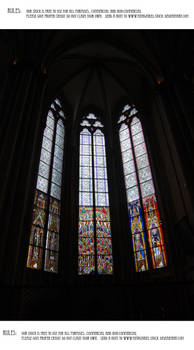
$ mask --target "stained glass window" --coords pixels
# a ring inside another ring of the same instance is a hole
[[[134,259],[135,268],[137,272],[145,271],[151,268],[161,268],[167,266],[167,259],[164,241],[163,231],[155,191],[145,140],[141,122],[137,110],[133,107],[126,105],[123,110],[118,122],[121,151],[126,191],[128,206],[128,211]],[[149,256],[151,256],[151,266],[149,266]]]
[[[103,130],[103,125],[94,114],[89,114],[88,116],[84,117],[81,123],[80,141],[79,170],[79,209],[78,232],[78,275],[95,274],[102,274],[109,275],[113,273],[112,243],[111,238],[111,228],[109,202],[107,171],[105,140]]]
[[[34,202],[32,224],[31,228],[28,252],[27,265],[28,268],[58,273],[58,268],[59,236],[60,230],[61,197],[62,170],[63,164],[64,144],[65,130],[64,123],[65,119],[60,102],[57,98],[52,104],[48,113],[43,136],[40,158]]]

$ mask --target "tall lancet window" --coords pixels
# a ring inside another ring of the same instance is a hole
[[[140,119],[139,119],[137,110],[127,105],[123,110],[118,123],[124,175],[128,206],[128,211],[134,258],[135,268],[137,272],[144,271],[150,269],[148,255],[148,253],[151,257],[152,269],[161,268],[167,265],[167,260],[161,221],[152,176],[144,135]]]
[[[102,123],[98,120],[94,114],[89,114],[81,121],[79,167],[79,206],[78,239],[78,275],[93,274],[105,274],[109,275],[113,273],[113,266],[110,217],[108,185],[106,156],[105,141]]]
[[[27,267],[38,270],[41,270],[58,273],[58,262],[59,240],[60,225],[61,203],[61,190],[64,149],[65,126],[64,125],[65,117],[59,100],[57,98],[52,104],[48,112],[46,124],[43,137],[37,180],[34,202],[32,224],[31,228],[27,262]]]

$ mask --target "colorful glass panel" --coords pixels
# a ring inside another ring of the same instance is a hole
[[[79,184],[79,212],[78,235],[78,275],[94,273],[105,274],[112,274],[113,270],[112,253],[111,230],[109,207],[109,200],[107,174],[106,155],[104,135],[102,131],[98,129],[94,132],[93,126],[103,128],[102,123],[97,120],[93,115],[88,115],[80,125],[85,127],[80,134],[80,161]],[[97,264],[95,267],[95,260],[97,260]],[[95,214],[93,210],[95,204]]]
[[[44,268],[45,271],[54,272],[58,272],[58,260],[59,240],[60,219],[61,205],[60,199],[61,197],[61,190],[64,140],[65,130],[63,122],[60,116],[64,116],[63,112],[60,110],[61,106],[59,101],[57,99],[51,106],[55,111],[54,115],[51,109],[48,112],[46,124],[44,131],[39,165],[34,203],[33,214],[27,262],[27,267],[38,269]],[[45,257],[43,262],[43,256]]]
[[[132,240],[134,259],[136,271],[144,271],[148,270],[148,253],[146,245],[146,236],[150,250],[153,268],[157,268],[166,266],[167,262],[162,229],[156,198],[154,194],[155,192],[151,171],[149,164],[148,156],[141,123],[138,117],[132,115],[137,114],[137,109],[127,111],[127,107],[123,110],[128,114],[126,115],[133,117],[125,122],[126,118],[122,115],[117,123],[120,124],[119,133],[124,174],[128,205],[130,229],[131,230]]]

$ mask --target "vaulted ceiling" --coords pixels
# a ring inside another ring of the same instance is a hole
[[[91,106],[101,111],[114,110],[119,102],[126,101],[140,106],[146,102],[148,91],[154,88],[160,80],[172,79],[178,74],[184,74],[188,67],[189,33],[184,31],[130,30],[52,30],[29,30],[17,31],[2,31],[0,43],[3,47],[2,67],[5,72],[5,68],[16,56],[18,61],[24,61],[40,67],[44,67],[47,77],[47,97],[49,101],[58,94],[62,94],[70,110],[74,111],[74,117]]]

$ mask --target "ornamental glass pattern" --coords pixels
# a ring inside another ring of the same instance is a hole
[[[65,117],[59,100],[57,98],[52,104],[48,112],[46,124],[43,136],[37,180],[33,209],[33,216],[28,250],[27,267],[36,270],[41,270],[58,273],[59,236],[60,228],[61,200],[61,193],[62,173],[64,149],[64,144],[65,130],[64,123]]]
[[[152,176],[150,165],[141,122],[136,109],[128,105],[124,107],[118,123],[119,127],[119,134],[125,183],[128,206],[128,211],[135,267],[137,272],[148,270],[150,267],[148,261],[148,249],[150,250],[152,269],[165,267],[167,264],[167,260],[162,227]]]
[[[103,130],[103,124],[98,120],[94,114],[89,114],[88,116],[84,117],[81,123],[79,163],[79,209],[78,232],[78,275],[95,274],[107,274],[109,275],[113,273],[112,242],[111,239],[111,228],[109,202],[107,171],[106,157],[105,140]]]

